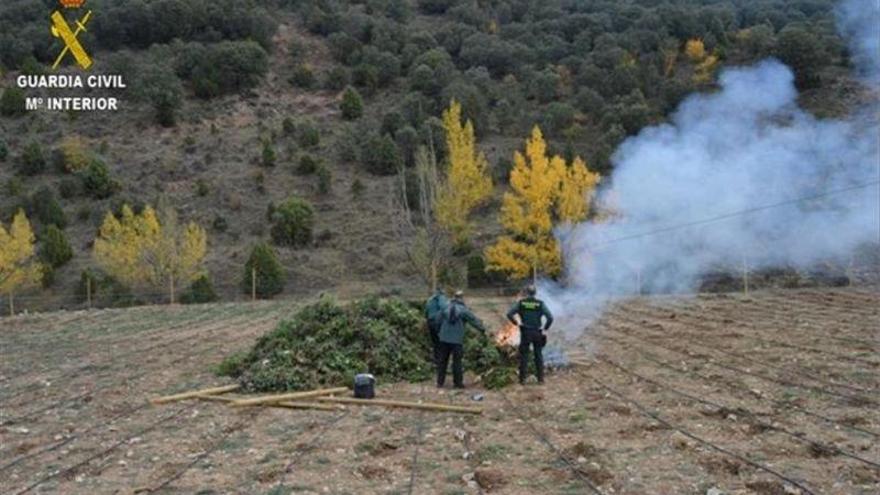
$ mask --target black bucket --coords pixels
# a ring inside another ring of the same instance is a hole
[[[375,397],[375,377],[370,374],[359,374],[355,376],[354,383],[354,397],[361,399],[371,399]]]

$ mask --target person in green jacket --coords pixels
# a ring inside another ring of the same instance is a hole
[[[453,360],[453,378],[455,388],[464,388],[462,360],[463,354],[463,342],[466,322],[485,334],[486,329],[482,322],[474,315],[464,302],[462,291],[457,291],[454,297],[444,312],[439,335],[440,347],[437,371],[437,387],[442,388],[445,383],[446,373],[450,355]]]
[[[440,347],[439,334],[444,312],[449,305],[449,301],[442,289],[438,288],[432,296],[426,301],[425,308],[425,316],[432,345],[433,357],[435,368],[439,363],[439,349]]]
[[[544,302],[536,298],[536,288],[530,285],[525,289],[526,297],[514,304],[507,314],[508,320],[519,326],[520,332],[519,359],[519,383],[524,385],[528,372],[528,358],[529,348],[533,347],[537,379],[539,383],[543,383],[543,357],[542,353],[543,347],[546,343],[546,338],[542,332],[549,330],[553,322],[553,316]],[[519,315],[519,322],[514,318]]]

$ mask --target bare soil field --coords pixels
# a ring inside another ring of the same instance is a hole
[[[138,493],[189,494],[396,494],[708,494],[878,494],[880,485],[880,293],[864,289],[819,289],[684,297],[647,297],[618,302],[568,351],[585,364],[553,372],[543,387],[533,383],[496,392],[486,391],[469,376],[467,391],[436,390],[431,383],[380,385],[381,397],[482,406],[485,414],[474,416],[353,406],[336,411],[230,408],[221,403],[189,401],[153,407],[149,397],[226,383],[211,370],[227,353],[244,348],[297,308],[286,302],[55,313],[0,319],[0,493],[127,494]],[[479,299],[471,303],[485,320],[498,323],[507,300]]]

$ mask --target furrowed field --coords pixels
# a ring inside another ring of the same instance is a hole
[[[437,391],[432,384],[379,384],[379,396],[485,407],[482,417],[353,406],[336,411],[230,408],[220,403],[188,401],[153,407],[147,399],[163,394],[226,383],[211,370],[228,353],[246,348],[297,307],[284,302],[128,309],[21,316],[3,320],[0,338],[0,490],[4,493],[351,493],[479,493],[774,494],[797,493],[868,494],[880,492],[880,294],[866,289],[812,289],[733,295],[634,298],[615,305],[567,352],[582,364],[549,374],[546,387],[531,384],[488,393],[469,376],[465,392]],[[480,316],[497,327],[508,300],[487,298],[471,301]],[[478,392],[486,396],[480,404],[470,399]]]

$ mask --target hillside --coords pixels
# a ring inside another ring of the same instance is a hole
[[[123,73],[127,82],[120,112],[68,114],[7,111],[0,119],[0,219],[6,225],[20,206],[32,213],[47,196],[33,196],[46,185],[62,206],[74,258],[56,271],[51,287],[30,290],[24,297],[25,307],[70,307],[82,303],[81,273],[97,269],[90,250],[105,213],[167,198],[182,218],[208,228],[209,248],[206,268],[223,299],[247,298],[240,286],[251,245],[270,238],[270,208],[295,195],[312,202],[316,213],[312,243],[303,248],[278,247],[279,259],[286,269],[286,294],[336,289],[351,292],[421,288],[395,235],[393,199],[398,193],[397,164],[412,166],[414,148],[432,136],[442,154],[442,132],[437,119],[453,97],[462,102],[464,115],[474,121],[480,148],[488,157],[496,183],[494,199],[474,216],[477,227],[469,247],[456,253],[459,270],[448,281],[463,284],[469,257],[478,256],[500,231],[497,214],[514,150],[520,149],[532,125],[541,124],[555,153],[584,156],[590,168],[607,175],[612,169],[610,154],[623,139],[650,124],[663,122],[686,94],[712,91],[718,70],[775,55],[794,66],[803,106],[820,116],[844,115],[865,98],[863,88],[848,75],[849,55],[835,29],[832,0],[790,2],[760,1],[565,2],[410,0],[299,2],[193,2],[160,0],[87,3],[96,15],[85,42],[94,47],[95,73]],[[4,96],[11,100],[16,74],[44,72],[61,46],[44,35],[50,1],[18,0],[0,5],[0,33],[20,29],[20,38],[0,35]],[[82,190],[76,175],[57,171],[57,151],[66,140],[106,164],[117,186],[110,196],[99,198]],[[351,83],[364,98],[365,109],[362,117],[349,122],[340,115],[341,91]],[[37,143],[47,165],[31,175],[20,169],[30,143]],[[322,190],[320,174],[302,172],[303,156],[315,157],[330,173],[329,190]],[[393,143],[391,158],[373,163],[383,135]],[[153,287],[135,287],[138,300],[162,300]],[[267,167],[262,153],[267,142],[278,157]],[[690,40],[701,40],[703,56],[687,53]],[[33,218],[39,237],[47,223]],[[179,90],[181,100],[160,98]]]

